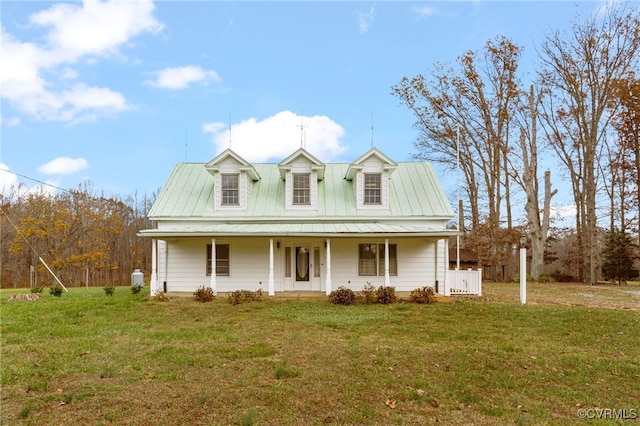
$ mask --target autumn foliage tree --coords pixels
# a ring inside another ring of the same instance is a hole
[[[29,285],[29,269],[36,266],[41,284],[49,285],[53,280],[40,259],[68,286],[90,285],[127,284],[131,273],[135,269],[149,270],[148,257],[148,242],[136,236],[137,231],[151,226],[145,216],[152,202],[145,197],[142,209],[132,203],[134,199],[123,200],[93,194],[89,185],[74,190],[55,192],[37,191],[27,191],[19,187],[9,194],[3,196],[2,211],[3,230],[7,230],[0,247],[4,261],[2,265],[2,284],[14,286]]]

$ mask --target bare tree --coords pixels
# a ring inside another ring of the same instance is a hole
[[[640,21],[636,10],[626,13],[621,9],[613,8],[584,22],[573,22],[567,35],[557,30],[548,35],[542,44],[539,54],[542,64],[539,79],[546,96],[542,106],[542,120],[549,140],[569,174],[577,210],[576,227],[582,252],[586,254],[582,271],[588,271],[588,282],[594,284],[596,280],[598,247],[597,230],[597,219],[598,155],[607,132],[610,116],[606,112],[614,92],[614,81],[624,76],[638,61],[638,51],[640,44]]]

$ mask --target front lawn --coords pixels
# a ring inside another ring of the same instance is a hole
[[[640,311],[539,303],[519,305],[517,285],[485,285],[485,298],[471,300],[457,299],[451,303],[337,306],[324,301],[268,300],[232,305],[220,297],[210,303],[199,303],[189,298],[173,298],[167,302],[147,301],[144,294],[132,294],[127,287],[117,287],[114,296],[106,296],[102,289],[73,289],[58,299],[45,292],[36,302],[6,302],[15,291],[1,291],[1,346],[2,424],[94,425],[107,424],[148,425],[283,425],[352,424],[375,425],[472,424],[576,424],[585,413],[594,418],[604,407],[631,416],[640,412]],[[601,421],[590,418],[587,424],[597,424]]]

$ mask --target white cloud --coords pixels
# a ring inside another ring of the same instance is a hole
[[[5,163],[0,163],[0,194],[4,195],[8,194],[11,187],[17,183],[17,175],[10,171],[10,169]]]
[[[358,11],[356,12],[358,19],[358,26],[360,34],[367,33],[369,29],[373,23],[375,11],[375,4],[373,4],[368,12],[364,12]]]
[[[72,3],[56,4],[48,9],[30,16],[29,21],[32,27],[46,27],[45,43],[38,44],[19,40],[5,31],[4,26],[0,32],[0,48],[3,59],[0,69],[0,84],[3,88],[1,96],[17,109],[38,119],[53,120],[79,120],[95,118],[99,114],[116,113],[130,108],[123,95],[108,88],[90,87],[84,84],[76,84],[70,89],[64,85],[66,80],[78,78],[77,73],[67,66],[82,59],[87,62],[97,61],[97,57],[118,53],[118,48],[140,33],[146,32],[157,33],[163,26],[153,16],[154,5],[150,0],[97,2],[93,0],[85,0],[82,4]],[[91,102],[90,97],[98,95],[97,99]]]
[[[143,32],[158,33],[164,27],[152,15],[155,6],[151,0],[125,1],[114,1],[104,2],[92,0],[84,0],[81,7],[77,4],[67,3],[57,4],[46,10],[31,16],[29,21],[35,25],[52,27],[46,38],[52,50],[59,55],[57,61],[65,62],[74,61],[78,58],[85,55],[99,55],[112,52],[133,37]]]
[[[231,139],[231,149],[246,160],[252,162],[280,161],[297,150],[302,146],[309,152],[323,161],[329,161],[337,157],[347,149],[340,144],[340,139],[344,136],[345,132],[343,128],[326,116],[320,116],[302,117],[289,111],[283,111],[261,121],[251,118],[231,126],[231,138],[227,126],[220,122],[205,123],[202,128],[204,133],[211,133],[217,154],[229,147]]]
[[[435,7],[427,5],[423,5],[419,6],[412,7],[412,11],[422,17],[429,17],[435,15],[436,11]]]
[[[192,83],[201,83],[205,84],[210,81],[217,82],[222,81],[215,71],[211,70],[205,70],[198,66],[190,65],[180,67],[166,68],[156,72],[156,79],[147,83],[157,87],[171,89],[183,89]]]
[[[89,164],[86,159],[82,158],[59,157],[51,161],[42,165],[38,169],[38,171],[45,174],[54,175],[66,175],[75,173],[88,168]]]

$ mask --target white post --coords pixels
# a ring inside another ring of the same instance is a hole
[[[211,268],[210,287],[214,294],[217,294],[217,285],[216,278],[217,274],[216,267],[216,242],[215,238],[212,238],[211,243],[212,247],[211,254]]]
[[[384,279],[385,286],[390,286],[390,282],[389,265],[389,246],[388,239],[385,239],[385,253],[384,266],[385,270]]]
[[[158,288],[157,271],[157,240],[152,238],[152,260],[151,258],[152,266],[151,275],[150,288],[151,296],[155,296],[156,294],[160,292]]]
[[[271,296],[275,296],[274,270],[274,258],[273,239],[269,239],[269,262],[268,295]]]
[[[523,244],[520,250],[520,298],[521,304],[526,304],[526,249]]]
[[[331,293],[332,289],[331,274],[331,254],[330,239],[326,239],[326,274],[325,291],[327,296]]]

